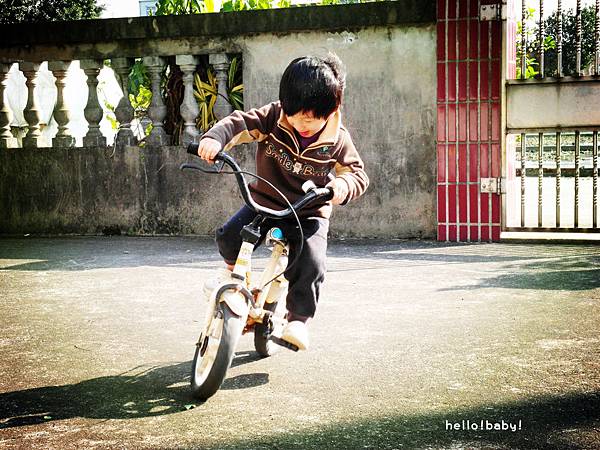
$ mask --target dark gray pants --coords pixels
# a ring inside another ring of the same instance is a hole
[[[301,218],[304,241],[302,251],[298,260],[284,275],[289,282],[289,286],[286,305],[289,312],[288,320],[300,320],[304,321],[314,316],[319,297],[320,288],[325,276],[326,268],[326,260],[327,238],[329,223],[328,219],[316,217]],[[255,218],[256,213],[244,206],[221,227],[216,231],[216,240],[220,253],[227,264],[235,264],[242,241],[240,234],[243,227]],[[297,222],[293,219],[279,220],[268,219],[261,228],[262,238],[274,226],[280,227],[289,244],[290,250],[288,262],[294,261],[300,240]]]

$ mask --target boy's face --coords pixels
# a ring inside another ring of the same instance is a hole
[[[285,116],[290,124],[302,137],[307,138],[313,136],[323,128],[331,115],[326,118],[315,118],[311,111],[301,111],[292,116]]]

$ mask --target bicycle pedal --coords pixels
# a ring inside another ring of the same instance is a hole
[[[286,348],[295,352],[299,351],[299,348],[295,345],[288,342],[276,336],[271,335],[269,339],[275,343],[276,344]]]

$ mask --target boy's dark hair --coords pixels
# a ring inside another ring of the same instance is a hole
[[[288,65],[281,78],[279,97],[284,112],[287,116],[292,116],[300,112],[311,112],[315,118],[326,118],[340,106],[345,85],[345,71],[341,60],[335,55],[330,53],[326,59],[312,56],[307,56],[295,59]]]

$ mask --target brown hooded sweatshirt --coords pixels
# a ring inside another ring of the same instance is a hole
[[[354,145],[348,132],[341,124],[341,115],[339,111],[335,112],[326,123],[317,141],[302,151],[292,127],[288,122],[279,102],[274,102],[257,109],[252,109],[248,112],[236,111],[220,121],[202,137],[214,139],[221,143],[223,150],[227,151],[236,145],[253,142],[257,142],[256,163],[257,174],[274,184],[292,203],[304,195],[301,187],[307,180],[311,180],[318,186],[324,186],[328,183],[327,176],[332,170],[337,178],[344,180],[349,188],[349,193],[343,204],[363,194],[370,182],[364,170],[364,165]],[[250,184],[250,190],[256,203],[272,209],[283,209],[288,206],[275,191],[263,181],[258,180]],[[298,213],[303,217],[330,217],[332,208],[331,202],[317,201]]]

